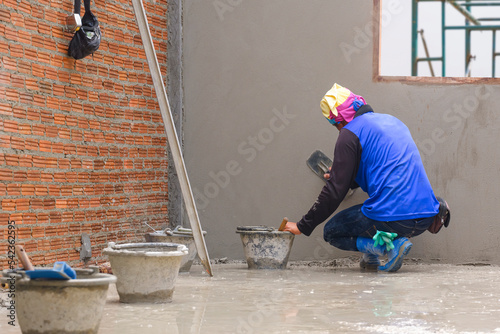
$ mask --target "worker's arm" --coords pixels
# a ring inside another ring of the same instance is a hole
[[[317,199],[308,212],[296,225],[297,229],[302,233],[308,236],[311,234],[314,228],[326,220],[338,207],[347,193],[350,187],[354,184],[361,157],[361,147],[358,137],[349,130],[344,128],[340,131],[335,148],[334,154],[334,158],[330,174],[328,179]]]
[[[352,190],[356,190],[354,189],[359,188],[359,186],[355,180],[353,180],[352,185],[351,183],[350,188]],[[330,167],[328,168],[329,172],[324,174],[324,178],[328,180],[330,178],[331,168],[333,167]]]

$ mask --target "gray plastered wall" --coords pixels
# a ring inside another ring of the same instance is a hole
[[[167,79],[167,92],[172,115],[175,125],[176,131],[182,151],[183,141],[183,125],[184,121],[183,108],[183,79],[182,34],[182,0],[168,0],[168,42],[167,53],[168,68]],[[168,153],[169,164],[168,167],[169,191],[168,195],[169,199],[168,211],[169,215],[169,224],[173,227],[184,224],[183,220],[184,216],[184,205],[177,173],[174,166],[173,157],[169,148]]]
[[[406,123],[419,147],[427,173],[437,195],[443,196],[453,209],[450,229],[443,229],[437,236],[426,233],[413,239],[412,257],[453,263],[474,262],[500,263],[499,189],[500,152],[498,148],[500,120],[496,105],[499,87],[495,85],[473,84],[433,84],[372,81],[373,45],[371,31],[373,4],[370,0],[343,1],[339,0],[184,0],[183,16],[184,98],[185,121],[184,132],[185,160],[203,228],[208,231],[206,238],[209,256],[243,259],[243,249],[235,228],[240,225],[264,225],[278,227],[284,216],[295,222],[311,207],[324,183],[306,167],[305,161],[314,150],[320,149],[332,157],[338,133],[322,116],[319,103],[325,92],[336,82],[363,96],[375,111],[394,115]],[[329,246],[322,239],[323,223],[309,237],[297,236],[291,254],[291,260],[320,260],[352,255]],[[367,196],[360,190],[344,201],[337,211],[362,202]]]

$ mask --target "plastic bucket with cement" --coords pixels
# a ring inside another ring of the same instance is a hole
[[[170,235],[163,231],[157,231],[153,233],[146,233],[145,238],[146,242],[161,242],[183,244],[188,248],[188,254],[183,257],[181,263],[179,272],[189,272],[194,260],[197,255],[197,251],[194,239],[192,233],[180,234],[174,232],[174,233]],[[202,234],[207,234],[204,230]]]
[[[75,269],[77,276],[74,280],[31,280],[22,272],[11,274],[7,269],[3,271],[2,282],[9,284],[15,295],[15,309],[18,322],[22,333],[38,333],[42,334],[55,333],[97,333],[103,312],[109,284],[116,282],[117,278],[113,275],[98,273],[98,267],[88,269]]]
[[[113,273],[117,278],[116,288],[121,302],[126,303],[136,303],[140,302],[155,303],[166,303],[171,302],[182,259],[188,252],[187,246],[173,243],[139,243],[117,244],[111,242],[103,252],[109,259]]]
[[[282,231],[278,231],[273,228],[262,226],[240,226],[235,233],[239,233],[241,238],[247,263],[249,269],[285,269],[287,265],[290,252],[293,244],[294,234]]]

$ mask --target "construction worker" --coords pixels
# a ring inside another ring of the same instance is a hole
[[[412,245],[409,238],[419,235],[427,230],[437,233],[443,225],[448,226],[450,217],[449,209],[445,201],[435,196],[426,174],[416,145],[411,136],[409,129],[396,117],[385,114],[375,113],[362,97],[335,83],[321,101],[322,112],[329,122],[340,131],[335,147],[333,163],[325,177],[327,181],[316,201],[298,223],[288,222],[284,229],[296,235],[301,234],[309,236],[316,227],[327,219],[338,207],[350,189],[360,188],[368,194],[369,198],[362,204],[356,205],[338,213],[325,224],[324,231],[324,239],[332,245],[342,250],[363,252],[363,256],[360,263],[361,268],[368,270],[379,270],[393,272],[399,270]],[[387,261],[382,266],[379,257],[387,255]]]

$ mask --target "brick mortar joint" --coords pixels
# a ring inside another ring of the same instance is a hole
[[[106,221],[100,220],[84,222],[77,221],[73,221],[57,223],[22,224],[18,225],[18,227],[31,228],[38,228],[55,227],[68,226],[74,224],[79,224],[81,229],[85,229],[84,225],[92,225],[96,224],[101,225],[115,225],[130,224],[131,226],[127,229],[101,231],[92,233],[92,236],[97,236],[106,235],[110,233],[114,233],[131,230],[138,231],[145,231],[152,230],[142,224],[143,221],[157,225],[168,225],[168,223],[151,222],[151,220],[158,219],[163,219],[168,216],[168,212],[163,214],[159,214],[143,216],[151,219],[141,219],[141,222],[131,223],[128,218],[123,218],[120,220],[110,220]],[[56,238],[77,237],[86,231],[80,231],[76,233],[71,233],[69,231],[63,234],[50,236],[38,237],[39,238],[31,237],[25,239],[47,240]],[[1,240],[0,242],[9,242],[6,240]],[[134,225],[140,225],[139,229]],[[24,240],[23,238],[18,240]]]
[[[4,170],[6,169],[10,169],[14,171],[19,171],[19,167],[30,170],[37,171],[42,171],[50,174],[57,173],[61,173],[61,170],[66,170],[69,172],[82,172],[91,170],[94,171],[109,171],[107,174],[118,174],[118,172],[114,173],[111,173],[111,171],[128,171],[133,172],[144,171],[145,173],[150,172],[165,172],[164,168],[157,168],[145,169],[147,168],[139,169],[125,169],[127,168],[113,169],[105,168],[99,169],[71,168],[67,168],[63,169],[60,167],[31,167],[17,166],[7,165],[14,168],[6,168],[0,167],[0,169]],[[168,179],[168,175],[167,177],[161,177],[161,179],[165,178]],[[118,182],[124,182],[123,180]],[[67,183],[66,181],[63,183]],[[48,182],[50,181],[45,181]]]
[[[0,117],[1,120],[6,120],[15,122],[21,125],[34,125],[32,124],[48,126],[47,125],[53,126],[59,129],[63,129],[76,130],[84,132],[89,132],[96,133],[103,132],[101,133],[124,134],[136,134],[146,136],[161,137],[165,137],[164,133],[134,132],[131,131],[127,132],[116,130],[111,130],[95,129],[90,127],[86,128],[79,127],[78,125],[74,126],[65,124],[60,124],[52,122],[30,120],[23,118],[16,117],[11,115],[5,115],[1,114]],[[132,128],[135,126],[139,126],[143,125],[152,130],[159,128],[163,129],[159,123],[152,121],[128,121],[124,119],[122,123],[116,122],[120,125],[115,126],[124,126],[127,128]],[[86,118],[87,120],[98,121],[98,120],[102,122],[101,116],[95,116],[89,115],[93,117]],[[68,112],[68,114],[62,114],[67,115],[75,116],[75,113]],[[109,127],[113,127],[115,125],[110,123]],[[78,122],[78,118],[76,121]]]
[[[106,224],[110,226],[115,225],[120,225],[120,229],[95,232],[92,232],[92,236],[100,236],[117,233],[125,231],[149,231],[152,229],[144,228],[138,228],[135,226],[131,226],[125,230],[122,226],[122,224],[130,224],[130,220],[120,221],[115,220],[111,221],[101,221],[97,220],[95,221],[82,222],[74,221],[60,223],[44,224],[21,224],[23,228],[31,229],[31,233],[33,233],[33,228],[46,228],[66,226],[76,224],[80,225],[80,231],[74,232],[67,231],[63,234],[59,234],[51,236],[37,237],[31,236],[27,238],[18,239],[16,233],[16,240],[38,240],[42,241],[72,237],[77,237],[84,233],[92,231],[87,231],[85,225],[89,225],[88,229],[93,230],[90,226],[95,224],[102,225]],[[148,224],[159,225],[163,226],[168,225],[168,212],[163,214],[149,215],[143,217],[151,218],[148,220],[144,219]],[[165,221],[165,223],[155,223],[152,219],[160,219]],[[1,240],[0,243],[7,242],[7,240]]]
[[[135,177],[131,177],[127,174],[137,173],[142,174],[150,172],[148,171],[142,172],[142,170],[134,169],[127,170],[126,169],[127,173],[125,173],[121,170],[114,173],[110,172],[106,172],[106,170],[88,170],[76,171],[69,169],[67,171],[61,172],[58,168],[59,173],[87,173],[91,172],[98,173],[99,175],[103,174],[115,176],[117,174],[126,174],[122,180],[102,182],[99,180],[95,180],[96,182],[88,181],[90,182],[75,182],[81,184],[92,184],[97,182],[104,184],[120,184],[126,182],[135,182],[138,184],[144,182],[139,176]],[[160,173],[159,175],[155,175],[156,178],[150,181],[168,180],[168,176],[162,176],[161,174],[166,174],[165,170],[161,168],[153,170]],[[67,184],[67,181],[62,182],[52,181],[36,181],[38,182],[50,184]],[[28,169],[28,172],[33,171],[43,171],[46,169],[42,167],[32,167]],[[14,172],[18,172],[20,168],[4,168],[0,167],[0,170],[9,170]],[[10,181],[4,180],[1,182],[23,182],[21,181]],[[26,181],[32,182],[34,181],[27,180]],[[47,174],[54,174],[49,172]],[[134,180],[129,180],[132,178]]]
[[[99,6],[93,3],[91,6],[92,13],[99,19],[99,15],[103,13],[103,16],[109,16],[109,12],[113,14],[113,17],[122,18],[124,22],[135,21],[135,20],[123,15],[121,15],[117,12],[110,11],[103,7]],[[31,19],[45,23],[50,23],[49,26],[54,23],[47,19],[41,19],[16,8],[8,6],[0,2],[0,9],[5,9],[9,11],[13,11],[17,14],[21,15],[25,18]],[[43,5],[38,6],[44,9],[48,8],[57,14],[64,14],[64,16],[70,16],[73,12],[73,5],[70,11],[60,8]],[[151,17],[163,19],[163,16],[150,11],[146,11],[146,16]],[[162,8],[164,8],[167,12],[168,8],[168,5],[157,5]],[[107,0],[106,3],[117,3],[123,5],[122,3]],[[134,8],[131,6],[124,6],[122,8]],[[84,8],[81,12],[82,17],[84,13]],[[135,30],[126,29],[129,31],[133,31]],[[135,12],[131,9],[132,13]],[[45,10],[44,13],[46,15]]]
[[[106,198],[101,195],[81,195],[83,196],[75,195],[65,195],[57,196],[49,195],[45,196],[41,195],[36,195],[38,199],[52,199],[56,200],[65,199],[81,199],[96,198],[96,196],[101,196],[98,198]],[[0,196],[0,200],[25,199],[32,199],[34,195],[9,195],[5,196]],[[28,210],[22,210],[16,211],[19,213],[33,213],[46,212],[48,209],[30,209]],[[154,192],[140,192],[141,196],[146,196],[166,193],[166,191],[160,191]],[[56,208],[56,210],[60,210],[60,212],[70,212],[76,210],[72,208],[68,210],[61,208]],[[137,194],[137,192],[131,192],[129,193],[118,193],[117,195]],[[132,205],[124,205],[124,207],[139,207]],[[117,208],[121,206],[108,206],[113,208]],[[85,208],[78,208],[78,210],[82,210]],[[165,199],[165,203],[169,202]],[[52,208],[48,210],[53,210]],[[90,211],[89,209],[85,211]]]
[[[72,184],[82,186],[89,186],[93,185],[98,184],[106,186],[111,185],[109,186],[118,185],[129,185],[131,186],[144,184],[148,184],[147,181],[142,180],[138,179],[136,180],[122,180],[117,182],[109,181],[104,182],[104,181],[97,180],[94,182],[88,181],[90,182],[78,182],[70,183],[66,181],[64,182],[50,181],[32,181],[28,180],[24,181],[0,181],[0,183],[7,184],[13,183],[26,184],[31,184],[34,182],[36,182],[36,185],[57,185],[55,186]],[[168,180],[168,176],[163,177],[159,177],[158,179],[150,180],[149,179],[150,183],[164,183]],[[165,172],[163,169],[159,169],[162,173]],[[109,172],[105,174],[110,174]]]
[[[87,225],[96,223],[103,224],[112,224],[116,223],[121,224],[137,224],[137,220],[145,220],[140,217],[145,217],[149,219],[157,219],[162,218],[168,214],[166,213],[157,213],[151,214],[146,212],[142,215],[136,216],[135,220],[131,222],[131,218],[127,216],[116,218],[107,219],[101,218],[93,220],[78,220],[74,218],[72,220],[61,222],[47,222],[25,223],[19,224],[19,226],[34,227],[61,226],[59,225],[78,224]],[[39,210],[39,212],[17,212],[10,215],[6,212],[3,214],[10,217],[27,213],[34,215],[37,213],[42,214],[50,221],[50,214],[55,213],[61,213],[70,212],[75,210],[62,211],[64,209],[54,209],[50,211]],[[155,203],[159,205],[141,206],[127,206],[131,208],[128,211],[138,209],[157,209],[159,210],[167,207],[165,205],[166,201]],[[86,210],[79,208],[79,212],[87,214],[92,213],[96,217],[99,215],[103,215],[110,211],[119,211],[117,210],[91,210],[96,208]],[[126,213],[127,210],[121,210],[118,212]]]
[[[5,213],[11,212],[15,214],[21,214],[25,213],[29,214],[46,213],[51,213],[55,212],[59,213],[70,212],[74,212],[75,210],[87,212],[99,212],[100,210],[109,211],[115,211],[119,210],[123,212],[127,211],[126,209],[131,209],[158,208],[163,206],[159,204],[168,203],[168,199],[163,199],[155,202],[140,203],[132,204],[128,203],[121,205],[101,205],[98,207],[57,208],[56,207],[44,209],[38,209],[16,210],[11,211],[3,210],[4,214]],[[95,195],[93,196],[82,197],[82,199],[103,198],[109,199],[112,196],[101,196]],[[165,197],[168,192],[160,191],[153,194],[166,194],[159,197]],[[29,199],[33,197],[18,197],[13,199]],[[117,196],[122,197],[130,198],[129,196]],[[46,199],[54,199],[54,203],[55,201],[54,197]],[[67,198],[71,198],[69,197],[62,197],[62,199]],[[103,208],[107,208],[109,210],[104,210]],[[126,210],[120,210],[121,209],[125,209]]]
[[[42,140],[47,141],[53,144],[58,144],[58,143],[70,145],[83,146],[91,148],[96,148],[105,147],[109,149],[115,148],[118,149],[130,148],[133,149],[141,149],[148,150],[153,148],[158,149],[166,149],[165,145],[153,144],[130,144],[102,142],[90,142],[82,140],[83,141],[56,137],[49,137],[38,135],[19,134],[18,132],[11,132],[3,131],[10,137],[26,139],[31,139]],[[150,137],[153,139],[166,138],[166,135],[162,135],[152,136],[144,135],[146,136],[133,136],[139,138]],[[72,154],[76,157],[86,156],[90,157],[90,155],[84,155]],[[59,138],[60,140],[53,141],[49,138]],[[6,148],[4,149],[17,150],[21,150],[14,148]],[[44,153],[50,153],[48,152],[43,152],[38,150],[34,150],[37,152]],[[63,153],[52,153],[55,154],[65,154]]]
[[[77,126],[73,126],[65,124],[59,124],[52,122],[46,122],[34,120],[30,120],[26,118],[22,118],[11,115],[5,115],[0,115],[0,120],[5,120],[14,121],[20,124],[25,125],[48,125],[53,126],[59,129],[65,129],[83,131],[81,132],[88,131],[103,132],[117,134],[121,134],[125,133],[136,134],[149,135],[159,137],[165,137],[160,133],[152,133],[130,132],[117,131],[97,129],[88,128],[84,128]],[[124,121],[120,123],[114,124],[111,121],[109,125],[110,127],[117,126],[123,126],[124,123],[128,129],[133,125],[146,125],[150,128],[149,126],[161,127],[157,122],[151,121],[131,121],[126,119],[118,118],[113,118],[111,119],[122,120]],[[91,116],[90,118],[85,117],[88,120],[93,120],[103,122],[102,117],[106,120],[108,119],[107,117],[90,115],[83,113],[81,114]],[[78,117],[84,117],[79,114],[77,114],[56,109],[53,109],[64,113],[62,115],[71,115],[77,117],[77,123],[78,121]],[[66,138],[60,138],[66,140]]]
[[[6,87],[15,91],[27,92],[26,96],[36,96],[56,98],[57,99],[68,103],[68,107],[75,98],[70,98],[54,96],[53,94],[45,92],[41,92],[33,90],[37,94],[30,92],[31,90],[12,88],[10,85],[0,84],[0,87]],[[98,106],[112,109],[116,109],[116,105],[112,103],[93,102],[89,100],[84,100],[86,101],[85,105],[90,106]],[[124,94],[115,95],[109,94],[112,98],[116,98],[118,101],[118,103],[126,102],[130,103],[131,100],[138,99],[139,97],[135,98],[131,98],[127,94],[123,93]],[[149,109],[145,107],[144,108],[126,107],[131,109],[122,109],[125,110],[148,111],[155,111],[158,109]],[[157,103],[157,98],[153,97],[147,97],[141,96],[140,99],[144,100],[146,103],[152,101]],[[32,107],[33,103],[16,102],[22,105],[28,105]],[[47,107],[43,108],[49,110],[63,111],[64,110]],[[159,109],[155,114],[160,113]],[[81,114],[84,114],[83,110]]]
[[[65,70],[70,73],[83,74],[93,79],[96,78],[100,79],[105,78],[115,83],[123,83],[123,81],[119,79],[109,77],[109,75],[105,77],[97,74],[80,72],[75,68],[69,68],[53,65],[50,63],[44,63],[41,65],[36,60],[28,60],[24,57],[11,56],[9,52],[8,58],[15,60],[21,60],[26,63],[39,65],[43,67],[60,71]],[[147,62],[142,59],[143,58],[120,55],[120,57],[127,59],[138,61],[142,64],[145,70],[127,69],[126,72],[130,72],[142,75],[146,75],[147,78],[151,78],[150,73],[147,69]],[[119,72],[123,72],[125,67],[117,65],[101,63],[93,60],[89,64],[97,67],[100,66],[106,66],[106,70],[115,70]],[[108,55],[113,57],[117,54],[102,50],[98,50],[99,54],[101,54],[103,58]],[[30,77],[39,78],[49,82],[61,82],[48,78],[43,78],[30,74],[25,77]],[[9,41],[9,45],[31,46],[31,44]],[[70,58],[65,52],[60,52],[60,56],[63,58]],[[168,52],[163,52],[159,50],[155,53],[167,56]],[[17,74],[19,73],[13,70],[3,69],[10,72]],[[142,83],[138,83],[130,86],[133,87]],[[53,50],[50,50],[46,53],[53,53]],[[162,66],[167,67],[166,63]],[[150,87],[152,85],[146,84]],[[76,61],[75,66],[76,68]]]
[[[57,196],[51,195],[35,195],[37,199],[91,199],[98,197],[102,199],[110,198],[123,197],[123,195],[132,194],[137,194],[137,196],[142,197],[151,195],[167,193],[165,192],[167,191],[160,190],[156,191],[149,191],[141,192],[133,191],[120,193],[116,193],[112,195],[108,194],[84,195],[61,195]],[[0,199],[16,199],[33,198],[34,195],[7,195],[3,196],[0,196]],[[95,185],[95,183],[90,183],[85,186],[90,186]],[[81,184],[75,184],[73,185],[81,186]],[[166,179],[164,182],[159,182],[166,184]],[[22,185],[22,183],[12,183],[17,184]],[[24,213],[29,210],[23,210]],[[7,182],[3,184],[8,184]],[[73,184],[72,182],[68,184]],[[65,183],[66,185],[69,183]]]
[[[75,68],[69,68],[53,65],[49,63],[43,63],[43,67],[59,70],[63,69],[69,72],[79,74],[87,74],[91,78],[98,78],[102,79],[104,77],[97,74],[80,72]],[[28,60],[24,57],[13,56],[9,54],[9,59],[22,60],[27,63],[39,65],[39,62],[35,60]],[[138,61],[145,66],[143,68],[148,68],[146,61],[139,57],[134,57],[122,55],[118,55],[121,57],[127,59]],[[119,72],[124,72],[124,67],[112,64],[105,64],[107,70],[115,70]],[[150,71],[146,70],[127,69],[126,72],[130,72],[145,75],[150,79]],[[77,61],[83,62],[88,61],[88,65],[93,65],[97,67],[103,64],[89,58],[85,60],[75,60],[75,66]],[[112,56],[117,55],[111,52],[103,50],[98,50],[99,54]],[[29,44],[14,42],[9,39],[11,45],[19,45],[23,46],[25,45],[32,46]],[[107,79],[122,83],[123,81],[119,79],[112,78],[107,77]],[[161,54],[167,56],[168,52],[154,51],[158,54]],[[71,58],[65,53],[61,53],[62,58]],[[43,79],[47,81],[55,81],[55,80],[48,78]],[[11,71],[17,74],[18,72],[12,70],[4,69],[7,71]],[[28,77],[38,77],[31,74]],[[167,66],[166,62],[163,66]],[[144,48],[138,48],[142,50]]]

